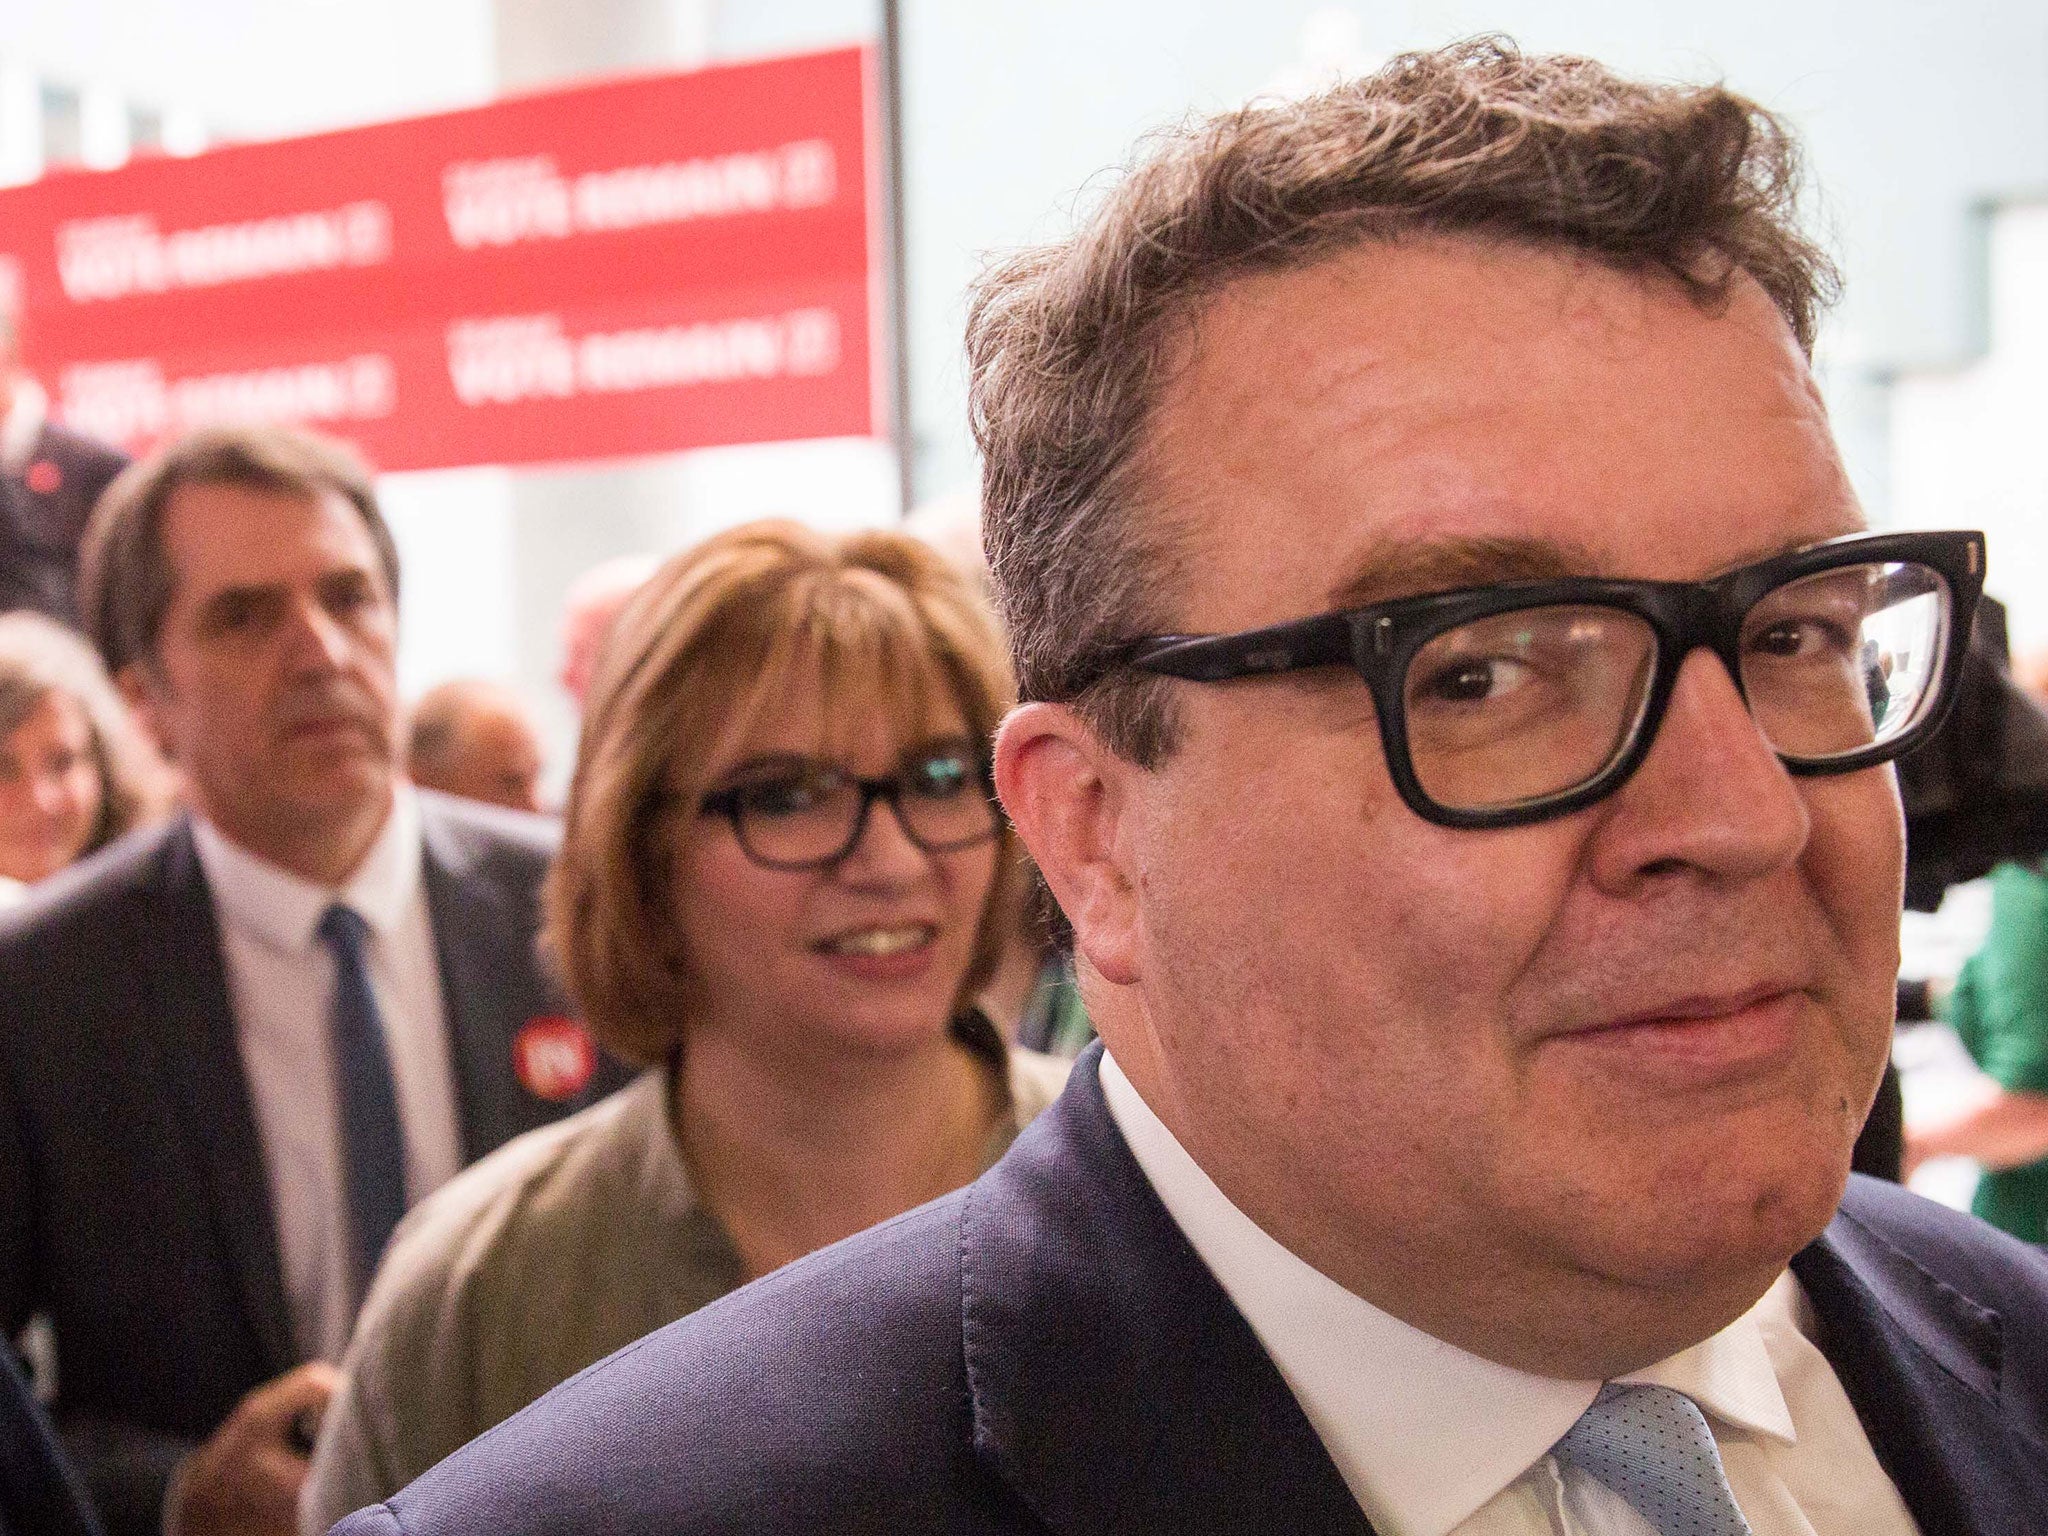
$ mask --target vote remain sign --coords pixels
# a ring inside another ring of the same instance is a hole
[[[850,49],[583,86],[435,116],[47,179],[0,193],[0,283],[18,302],[26,360],[66,423],[135,451],[202,422],[262,420],[298,423],[354,440],[383,470],[563,462],[715,445],[878,433],[876,201],[872,57]]]

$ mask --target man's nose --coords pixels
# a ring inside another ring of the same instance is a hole
[[[304,666],[323,671],[337,670],[346,663],[352,652],[352,641],[347,629],[317,601],[305,600],[294,604],[290,624],[290,643],[294,659]]]
[[[1683,661],[1664,718],[1644,762],[1605,807],[1593,845],[1594,877],[1603,888],[1622,893],[1643,879],[1684,871],[1719,881],[1738,882],[1761,877],[1796,864],[1811,832],[1809,810],[1801,789],[1757,727],[1723,661],[1703,648]]]

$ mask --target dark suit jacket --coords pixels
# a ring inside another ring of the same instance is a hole
[[[78,621],[75,594],[80,540],[98,496],[129,461],[119,451],[60,425],[44,424],[24,464],[0,477],[0,612],[33,608],[74,626]]]
[[[36,1311],[51,1315],[59,1348],[56,1417],[111,1531],[155,1530],[166,1478],[176,1459],[221,1422],[245,1391],[300,1362],[292,1339],[263,1153],[240,1060],[216,918],[189,824],[183,820],[125,840],[52,882],[0,923],[0,1324],[10,1337]],[[516,1075],[509,1041],[530,1018],[564,1012],[534,956],[537,888],[554,847],[551,823],[422,794],[425,885],[444,989],[464,1154],[470,1160],[593,1099],[624,1076],[610,1066],[573,1102],[551,1103],[529,1094]]]
[[[8,1349],[0,1346],[0,1536],[98,1536],[98,1528],[85,1505],[84,1496],[65,1461],[54,1434]]]
[[[1091,1047],[1059,1102],[1027,1130],[1000,1164],[967,1189],[788,1267],[610,1357],[442,1463],[389,1502],[339,1525],[336,1536],[557,1536],[690,1533],[1201,1533],[1206,1536],[1368,1532],[1363,1516],[1271,1361],[1153,1194],[1107,1114]],[[1822,1319],[1823,1346],[1926,1536],[2009,1536],[2048,1529],[2048,1259],[1981,1224],[1873,1181],[1857,1179],[1836,1222],[1794,1264]]]

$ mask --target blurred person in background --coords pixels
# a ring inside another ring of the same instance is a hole
[[[1013,686],[998,636],[964,579],[925,545],[878,531],[837,540],[785,523],[740,527],[668,562],[622,617],[593,688],[550,899],[548,940],[592,1026],[618,1051],[648,1069],[631,1087],[573,1120],[517,1141],[455,1182],[410,1217],[372,1291],[322,1434],[300,1515],[307,1533],[389,1493],[594,1360],[789,1261],[964,1184],[990,1165],[1065,1082],[1065,1063],[1006,1048],[973,1002],[1005,941],[1016,846],[991,797],[987,753]]]
[[[139,732],[91,648],[71,630],[35,612],[0,614],[0,908],[19,900],[32,886],[167,809],[169,785],[166,769]]]
[[[1905,1165],[1908,1176],[1930,1157],[1966,1156],[1983,1166],[1972,1202],[1973,1213],[2029,1242],[2048,1245],[2048,876],[2038,862],[2001,864],[1991,875],[1992,920],[1984,945],[1966,964],[1936,1012],[1951,1025],[1983,1075],[1975,1091],[1937,1117],[1909,1121],[1905,1128]]]
[[[99,502],[83,550],[80,603],[90,633],[143,722],[182,773],[191,813],[115,846],[0,929],[0,1329],[10,1336],[38,1311],[51,1319],[59,1369],[53,1412],[112,1536],[291,1531],[310,1421],[325,1401],[369,1273],[405,1207],[499,1144],[596,1099],[608,1078],[537,964],[538,899],[556,835],[547,823],[416,791],[401,781],[395,672],[397,556],[365,466],[339,444],[279,428],[195,432],[126,472]]]
[[[1905,1126],[1905,1164],[1908,1174],[1930,1158],[1959,1155],[1973,1159],[1983,1168],[1972,1201],[1973,1213],[2027,1241],[2048,1245],[2048,865],[2038,856],[2003,861],[1991,872],[1992,916],[1985,942],[1948,988],[1934,987],[1930,1011],[1950,1024],[1982,1074],[1974,1091],[1936,1116],[1917,1119]],[[2048,656],[2038,653],[2018,659],[2011,678],[2037,706],[2048,702]],[[2003,663],[2004,647],[2001,623],[1996,659]]]
[[[539,785],[545,764],[539,729],[525,703],[505,687],[479,680],[456,680],[439,685],[420,698],[411,715],[407,752],[407,776],[419,787],[529,813],[540,813]]]
[[[619,615],[653,573],[658,563],[654,556],[638,554],[618,557],[587,570],[573,581],[565,597],[559,631],[562,656],[557,680],[579,709],[583,708],[607,634]]]
[[[36,610],[73,625],[77,622],[75,593],[80,541],[97,498],[129,462],[119,451],[49,420],[47,393],[21,364],[20,294],[5,283],[6,274],[0,271],[0,611]]]

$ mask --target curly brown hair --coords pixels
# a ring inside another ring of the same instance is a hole
[[[1831,262],[1797,227],[1799,156],[1789,130],[1766,110],[1722,88],[1631,81],[1586,58],[1525,56],[1497,37],[1397,57],[1376,73],[1299,102],[1252,106],[1164,133],[1072,239],[1015,254],[984,274],[973,293],[967,335],[973,425],[983,457],[983,536],[1023,698],[1073,701],[1114,750],[1147,765],[1171,751],[1174,725],[1158,680],[1102,669],[1103,659],[1124,636],[1166,623],[1160,595],[1172,588],[1179,555],[1162,520],[1143,516],[1145,433],[1165,375],[1208,295],[1241,275],[1301,268],[1364,242],[1444,235],[1568,250],[1625,270],[1667,275],[1704,307],[1722,304],[1739,273],[1761,286],[1809,355],[1819,314],[1838,286]]]

